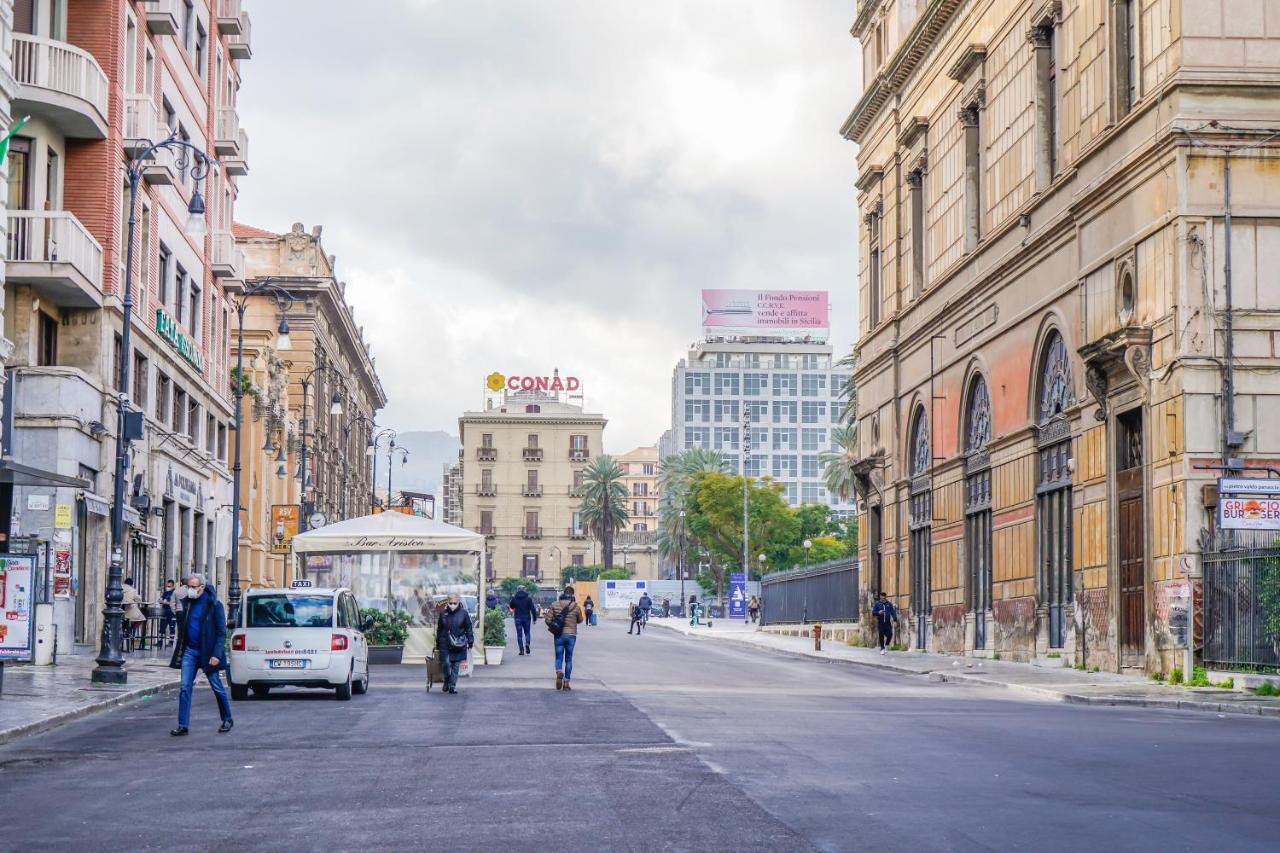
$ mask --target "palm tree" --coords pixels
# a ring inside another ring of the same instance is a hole
[[[614,534],[629,521],[626,498],[627,493],[621,481],[624,474],[622,469],[611,455],[602,454],[591,461],[583,471],[582,519],[587,528],[601,544],[605,570],[612,569]]]
[[[726,472],[728,465],[726,459],[718,452],[703,448],[693,448],[669,456],[662,461],[659,482],[660,491],[658,550],[663,557],[671,558],[678,550],[682,526],[679,513],[684,507],[690,486],[695,476],[705,472]]]
[[[823,467],[823,473],[825,484],[830,491],[842,499],[847,499],[854,489],[853,466],[859,461],[857,443],[857,424],[850,424],[831,428],[832,449],[824,451],[819,455],[819,462]]]
[[[839,398],[844,401],[840,419],[842,423],[851,425],[856,422],[857,412],[857,389],[855,383],[854,374],[858,361],[858,356],[856,348],[836,364],[837,368],[848,368],[851,372],[840,389]]]

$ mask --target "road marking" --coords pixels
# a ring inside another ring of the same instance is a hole
[[[653,754],[680,753],[691,752],[692,748],[685,746],[656,746],[654,747],[634,747],[618,749],[614,752],[621,753],[634,753]]]

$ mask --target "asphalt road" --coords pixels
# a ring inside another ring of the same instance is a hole
[[[536,628],[532,658],[515,656],[462,682],[459,696],[425,692],[420,668],[375,667],[371,692],[342,704],[326,693],[289,690],[235,704],[235,731],[219,736],[213,698],[205,689],[196,698],[191,737],[171,739],[177,698],[161,698],[98,716],[0,748],[0,850],[692,850],[903,850],[1274,850],[1280,833],[1278,721],[1177,712],[1068,706],[1027,700],[996,689],[943,684],[851,666],[797,660],[652,630],[637,639],[615,621],[582,631],[572,694],[554,691],[549,635]]]

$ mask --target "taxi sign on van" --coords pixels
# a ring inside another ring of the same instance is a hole
[[[292,582],[291,584],[291,588],[308,588],[313,587],[313,581],[306,579],[300,579]]]

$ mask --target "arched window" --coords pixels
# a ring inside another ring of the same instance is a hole
[[[986,382],[981,374],[976,374],[970,385],[966,422],[965,451],[972,452],[983,449],[992,438],[992,421],[989,395]]]
[[[1055,330],[1050,335],[1045,347],[1040,370],[1038,423],[1043,424],[1061,414],[1075,402],[1069,354],[1062,336]]]
[[[1060,333],[1053,331],[1047,340],[1040,363],[1038,425],[1037,541],[1039,552],[1039,599],[1048,621],[1048,643],[1050,648],[1062,648],[1066,640],[1068,608],[1072,597],[1072,490],[1071,427],[1062,414],[1075,402],[1071,373],[1070,354]]]
[[[992,419],[989,392],[982,374],[976,374],[971,381],[966,399],[965,428],[966,471],[965,484],[965,554],[967,569],[967,599],[973,622],[973,649],[986,649],[988,640],[987,615],[991,607],[992,581],[992,498],[990,457],[986,448],[992,437]]]
[[[909,457],[908,468],[910,476],[915,477],[926,473],[931,465],[932,458],[928,417],[922,405],[916,411],[912,424],[909,445]]]
[[[931,591],[931,551],[932,485],[927,475],[932,463],[929,420],[925,408],[918,406],[911,422],[908,449],[908,468],[911,479],[909,506],[909,526],[910,530],[909,559],[911,570],[911,609],[915,632],[914,642],[917,649],[927,649],[932,610]]]

